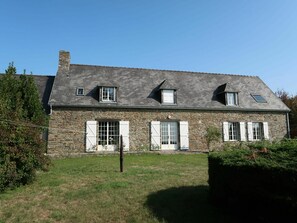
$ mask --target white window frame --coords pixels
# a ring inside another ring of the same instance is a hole
[[[84,96],[84,88],[83,87],[79,87],[77,88],[76,89],[76,95],[79,96]],[[82,93],[79,92],[82,90]]]
[[[267,100],[260,94],[251,94],[251,95],[256,102],[259,103],[267,103]]]
[[[175,104],[175,90],[168,89],[164,89],[163,91],[162,89],[162,104]]]
[[[116,102],[117,94],[117,88],[115,87],[104,87],[104,86],[100,88],[101,93],[100,96],[102,98],[100,98],[102,102]],[[111,89],[113,92],[113,98],[110,99],[110,91],[107,89]],[[104,94],[104,90],[108,90],[105,92],[107,93],[106,98],[105,98]]]
[[[252,122],[252,131],[253,141],[260,141],[264,139],[264,134],[263,123],[261,122]]]
[[[229,140],[227,141],[240,141],[240,123],[238,122],[228,122],[228,130]]]
[[[237,106],[238,104],[238,93],[236,92],[227,92],[225,96],[226,98],[226,105],[231,106]]]
[[[98,121],[98,137],[99,135],[98,141],[98,145],[106,146],[113,145],[119,145],[119,134],[120,136],[119,129],[119,122],[117,121]],[[107,138],[103,140],[100,137],[101,133],[102,134]],[[111,128],[113,131],[112,135],[111,133]],[[106,143],[103,143],[104,142]]]

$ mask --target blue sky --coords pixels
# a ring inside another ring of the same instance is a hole
[[[71,54],[71,63],[84,64],[162,69],[250,75],[258,75],[274,91],[282,88],[292,94],[297,94],[297,0],[140,0],[49,0],[45,1],[37,0],[0,0],[0,25],[1,29],[0,42],[0,72],[4,72],[9,62],[13,61],[19,73],[26,69],[27,73],[50,75],[56,75],[58,63],[58,50],[69,50]]]

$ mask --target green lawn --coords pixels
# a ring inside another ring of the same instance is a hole
[[[119,173],[119,156],[99,156],[54,160],[50,171],[38,173],[37,180],[32,184],[0,194],[0,222],[111,222],[238,222],[235,217],[209,204],[207,197],[208,189],[207,181],[208,177],[207,154],[196,154],[188,155],[180,154],[170,155],[144,154],[142,155],[126,155],[124,161],[124,173]]]

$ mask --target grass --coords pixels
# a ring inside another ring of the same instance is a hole
[[[196,154],[188,155],[182,154],[166,155],[148,154],[146,155],[127,155],[124,159],[124,173],[119,173],[119,156],[103,156],[61,159],[53,161],[53,166],[49,172],[42,172],[38,173],[37,179],[34,183],[0,194],[0,222],[119,222],[238,222],[235,216],[226,211],[221,210],[208,203],[208,175],[207,154]]]

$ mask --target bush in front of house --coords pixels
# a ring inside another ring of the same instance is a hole
[[[296,218],[297,204],[297,140],[283,140],[277,143],[261,142],[249,145],[251,149],[232,149],[219,152],[214,152],[210,153],[208,158],[209,162],[209,176],[210,198],[214,203],[227,205],[241,209],[248,209],[254,215],[272,219],[277,217]]]

